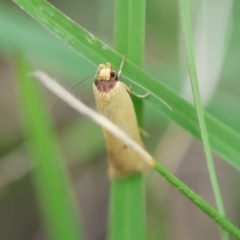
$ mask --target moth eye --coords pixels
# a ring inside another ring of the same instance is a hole
[[[111,72],[111,77],[114,77],[115,79],[116,76],[115,72]]]

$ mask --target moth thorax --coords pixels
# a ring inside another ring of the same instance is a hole
[[[100,63],[98,72],[97,77],[97,79],[100,80],[105,80],[107,81],[111,79],[112,67],[110,63],[105,63],[107,64],[101,64]]]

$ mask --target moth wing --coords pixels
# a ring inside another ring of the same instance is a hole
[[[113,88],[106,92],[100,92],[94,84],[94,94],[98,111],[109,119],[118,126],[125,132],[135,141],[140,145],[143,146],[140,134],[134,107],[131,99],[123,83],[118,81]],[[129,175],[134,172],[141,172],[145,173],[148,168],[147,164],[130,148],[110,133],[108,131],[104,130],[106,145],[108,152],[109,170],[109,174],[111,178],[118,178]]]

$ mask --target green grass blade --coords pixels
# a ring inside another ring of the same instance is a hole
[[[116,0],[116,16],[115,39],[115,49],[120,53],[129,59],[139,67],[143,67],[144,59],[144,53],[145,47],[144,49],[145,39],[145,15],[146,5],[145,0],[134,0],[126,1]],[[132,101],[133,101],[138,121],[140,126],[142,126],[143,106],[143,101],[135,96],[131,94]]]
[[[33,171],[33,175],[35,182],[35,186],[42,212],[43,219],[45,223],[50,240],[78,240],[83,239],[81,231],[80,222],[77,216],[76,207],[73,201],[73,197],[71,193],[71,189],[60,153],[56,145],[54,135],[51,129],[50,121],[44,105],[44,98],[39,91],[39,87],[37,82],[29,76],[30,68],[29,68],[26,60],[18,56],[15,62],[18,82],[20,105],[25,126],[26,133],[29,143],[30,151],[35,167]]]
[[[123,239],[128,240],[145,240],[145,180],[143,174],[137,174],[122,180],[114,180],[111,184],[111,207],[110,240],[119,240]],[[115,40],[116,50],[130,59],[139,66],[143,66],[145,30],[145,0],[130,0],[128,1],[116,0],[116,11]],[[136,98],[132,97],[138,120],[141,125],[142,119],[142,111],[143,107],[141,99]]]
[[[188,61],[189,69],[191,80],[192,88],[198,119],[203,143],[207,162],[208,169],[214,194],[218,209],[221,215],[225,216],[225,212],[222,199],[220,188],[218,181],[216,172],[212,155],[211,151],[211,147],[209,142],[208,133],[206,126],[204,117],[204,113],[201,101],[200,92],[198,84],[197,72],[196,70],[194,53],[192,41],[191,27],[190,20],[190,16],[188,0],[181,0],[180,2],[182,14],[182,22],[185,42]],[[224,239],[229,239],[228,235],[224,232]]]
[[[13,9],[13,7],[8,7],[0,1],[0,51],[5,52],[11,54],[13,49],[18,49],[25,53],[25,55],[31,56],[34,60],[41,63],[43,60],[45,63],[47,58],[47,66],[51,65],[51,69],[54,69],[54,67],[60,68],[69,74],[70,73],[74,76],[78,76],[82,77],[82,78],[95,70],[95,68],[72,49],[63,43],[49,32],[48,32],[37,23],[28,18],[19,12],[18,9]],[[78,67],[81,66],[81,69]]]
[[[115,46],[116,50],[120,53],[125,55],[129,59],[137,65],[141,67],[143,66],[144,59],[145,31],[145,16],[146,4],[144,0],[134,0],[126,1],[116,0],[116,13]]]
[[[13,0],[17,4],[32,16],[36,20],[39,22],[63,41],[94,64],[97,65],[103,62],[111,62],[114,68],[118,69],[121,59],[121,55],[102,43],[92,35],[72,21],[45,1],[35,0],[31,1],[23,0]],[[145,99],[146,102],[178,124],[200,140],[200,133],[195,110],[192,105],[187,102],[173,91],[171,90],[131,62],[127,60],[125,62],[123,74],[147,89],[155,95],[159,97],[167,103],[172,108],[172,112],[162,104],[152,95]],[[205,118],[207,127],[209,134],[210,143],[213,149],[230,163],[237,168],[240,168],[240,163],[239,159],[240,155],[240,150],[239,146],[240,138],[240,134],[234,131],[226,125],[209,114],[205,112]],[[133,90],[136,91],[142,89],[134,86]],[[58,25],[60,21],[62,25]]]
[[[198,195],[186,185],[182,182],[176,177],[159,164],[157,161],[154,161],[154,169],[158,172],[169,182],[174,186],[182,193],[194,204],[198,207],[223,228],[228,232],[233,235],[236,239],[240,239],[240,230],[235,226],[227,219],[219,213],[212,207],[202,198]]]
[[[145,200],[145,183],[144,185],[145,180],[142,174],[136,174],[125,179],[116,181],[112,181],[111,186],[111,205],[110,228],[110,239],[113,240],[140,240],[145,239]]]

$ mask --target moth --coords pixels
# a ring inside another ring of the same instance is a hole
[[[133,93],[129,87],[119,80],[120,75],[123,62],[118,72],[113,71],[110,63],[105,64],[100,64],[96,74],[96,78],[93,84],[93,90],[97,108],[100,113],[105,116],[119,127],[126,133],[136,142],[143,147],[143,144],[141,139],[140,132],[133,104],[129,94],[129,93]],[[148,164],[144,161],[130,148],[106,130],[103,130],[105,138],[107,151],[108,151],[108,174],[111,179],[117,179],[122,178],[137,172],[145,173],[148,169]]]

